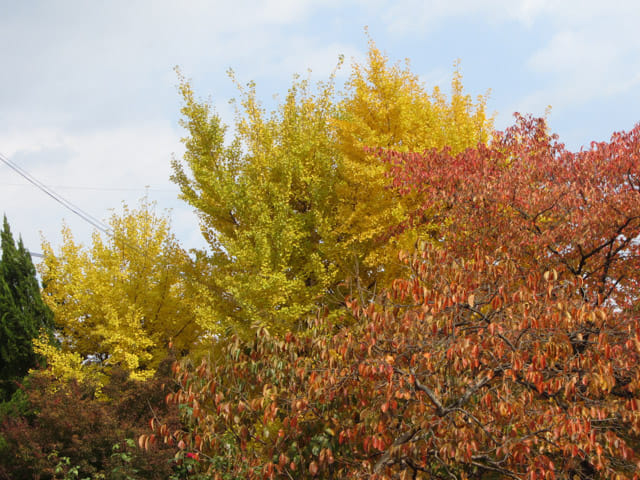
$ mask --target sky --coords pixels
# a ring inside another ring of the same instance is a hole
[[[338,73],[337,82],[347,79],[350,61],[362,62],[368,49],[365,27],[379,48],[393,61],[411,60],[411,70],[423,80],[428,91],[437,85],[448,93],[454,61],[460,59],[465,91],[474,96],[490,91],[488,109],[496,114],[496,128],[503,129],[512,124],[514,111],[542,116],[550,105],[549,126],[572,151],[594,142],[608,140],[613,132],[631,129],[640,119],[640,1],[541,0],[342,0],[182,1],[112,0],[105,2],[78,0],[0,0],[0,153],[82,210],[103,221],[122,210],[122,201],[133,207],[145,195],[170,216],[173,229],[185,248],[205,248],[195,213],[178,198],[179,190],[170,180],[170,159],[182,156],[179,98],[175,66],[191,81],[197,96],[211,101],[224,122],[233,123],[233,110],[228,101],[238,94],[226,71],[232,68],[241,84],[256,81],[259,96],[269,105],[275,95],[284,95],[294,74],[310,72],[311,80],[325,80],[343,54],[347,65]],[[63,222],[69,226],[76,241],[88,245],[94,228],[23,179],[5,165],[0,164],[0,208],[6,215],[16,238],[20,234],[29,250],[40,253],[42,238],[58,248]]]

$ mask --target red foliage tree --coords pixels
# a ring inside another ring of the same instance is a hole
[[[633,308],[638,303],[637,273],[640,262],[639,236],[640,232],[640,125],[628,132],[614,134],[610,142],[592,143],[590,150],[574,153],[567,151],[554,135],[548,135],[544,120],[516,115],[517,123],[504,133],[496,132],[490,145],[481,145],[456,156],[436,151],[420,154],[380,153],[392,166],[391,174],[395,187],[404,193],[417,192],[424,201],[421,209],[414,213],[412,222],[431,221],[448,226],[441,229],[441,240],[463,257],[477,248],[490,253],[498,249],[509,252],[524,269],[557,269],[584,280],[584,290],[597,305],[605,300],[622,308]],[[433,210],[439,214],[430,217]],[[411,227],[403,224],[399,229]]]
[[[408,275],[395,281],[391,289],[368,300],[352,301],[346,314],[356,319],[340,329],[319,319],[306,334],[275,339],[262,332],[253,344],[231,343],[223,359],[214,364],[205,361],[196,369],[174,366],[181,389],[166,400],[183,406],[190,420],[189,429],[176,431],[157,423],[155,435],[178,444],[181,454],[197,455],[203,469],[214,478],[559,478],[637,478],[640,470],[640,319],[637,312],[638,301],[640,213],[640,127],[579,153],[569,153],[549,135],[542,121],[521,117],[511,130],[496,134],[492,143],[455,156],[435,151],[420,155],[383,152],[398,191],[424,198],[411,222],[440,222],[439,238],[427,242],[412,255],[401,255]],[[142,436],[142,444],[156,437]]]

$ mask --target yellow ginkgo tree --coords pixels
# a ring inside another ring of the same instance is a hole
[[[268,115],[258,102],[253,84],[242,93],[234,142],[225,146],[225,127],[207,103],[197,102],[189,84],[183,80],[181,87],[184,103],[182,110],[187,136],[184,140],[186,151],[183,162],[174,161],[174,181],[180,185],[184,199],[196,208],[201,220],[201,229],[211,249],[210,255],[199,264],[209,301],[201,310],[200,323],[208,330],[223,335],[227,330],[248,335],[254,327],[263,326],[280,331],[289,329],[317,306],[317,302],[334,284],[339,274],[331,259],[336,242],[333,238],[338,204],[336,194],[338,150],[328,125],[336,114],[332,83],[323,84],[317,93],[311,92],[307,81],[296,81],[277,111]]]
[[[388,166],[370,151],[380,148],[403,152],[422,152],[426,150],[449,148],[453,154],[488,141],[492,128],[492,117],[486,113],[486,96],[478,95],[476,103],[464,92],[459,62],[455,62],[450,99],[436,86],[430,95],[417,75],[411,72],[408,59],[404,66],[398,63],[391,65],[388,59],[370,39],[367,61],[364,65],[354,64],[341,101],[338,106],[339,116],[333,123],[340,153],[338,194],[339,204],[337,227],[340,236],[350,246],[347,261],[359,260],[358,275],[370,285],[373,281],[394,278],[398,272],[395,267],[398,249],[411,249],[421,235],[429,236],[438,226],[427,224],[418,229],[410,229],[400,236],[389,235],[393,227],[403,222],[419,206],[412,195],[399,196],[390,186],[390,182],[386,174]]]
[[[91,248],[76,244],[68,227],[63,228],[63,243],[56,254],[49,243],[44,242],[44,260],[40,266],[44,299],[53,312],[61,346],[59,359],[50,359],[50,363],[60,369],[62,359],[69,354],[82,358],[85,363],[105,369],[116,365],[130,372],[133,378],[143,379],[153,374],[160,360],[166,355],[168,343],[172,341],[177,352],[187,352],[202,333],[195,321],[196,297],[190,287],[193,276],[192,260],[180,246],[171,231],[168,219],[157,215],[152,204],[142,201],[138,209],[131,210],[125,205],[122,215],[113,215],[109,221],[110,235],[94,232]],[[49,348],[47,355],[54,356],[57,352]]]
[[[186,151],[182,161],[175,160],[173,180],[181,187],[182,198],[194,207],[200,216],[202,231],[211,249],[199,265],[207,284],[202,289],[209,301],[200,310],[199,323],[207,330],[248,334],[257,326],[280,332],[297,328],[304,318],[319,308],[339,306],[348,292],[347,284],[361,281],[368,286],[385,279],[394,260],[399,242],[384,235],[395,225],[406,219],[413,206],[410,198],[396,195],[386,174],[387,167],[366,149],[380,147],[404,151],[449,147],[455,152],[487,140],[493,123],[485,111],[485,97],[479,97],[476,103],[463,92],[459,70],[455,69],[450,99],[436,88],[430,95],[410,68],[392,64],[371,41],[365,65],[355,64],[343,91],[336,93],[334,77],[312,89],[307,81],[296,79],[282,103],[270,114],[259,104],[253,83],[241,91],[233,141],[225,140],[226,128],[209,103],[197,100],[188,81],[181,79],[182,109]],[[405,233],[400,245],[416,240]]]

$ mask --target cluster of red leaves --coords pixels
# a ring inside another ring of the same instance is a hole
[[[30,377],[22,388],[24,399],[21,411],[6,416],[0,425],[0,478],[16,480],[59,478],[63,473],[56,474],[56,467],[61,466],[66,468],[62,459],[67,457],[69,467],[78,467],[78,478],[122,478],[111,474],[126,467],[130,478],[143,479],[169,478],[172,473],[172,467],[168,461],[174,453],[168,448],[154,450],[147,452],[129,448],[123,440],[127,438],[135,438],[147,429],[150,407],[173,425],[177,425],[177,412],[166,406],[161,389],[162,382],[172,382],[168,367],[166,372],[147,382],[137,382],[129,380],[125,372],[113,372],[111,380],[103,391],[110,399],[96,399],[91,391],[75,382],[61,383],[45,375],[35,375]],[[122,464],[114,454],[113,445],[119,445],[118,452],[130,454],[129,464]]]
[[[544,120],[518,116],[516,124],[505,132],[496,132],[490,145],[481,145],[455,156],[435,151],[420,154],[380,153],[391,166],[390,175],[394,186],[403,194],[417,194],[423,201],[409,223],[397,228],[410,228],[410,224],[428,221],[440,225],[441,240],[463,258],[479,248],[482,252],[507,251],[525,269],[536,270],[554,268],[583,279],[591,301],[600,302],[608,300],[622,308],[633,308],[639,300],[640,237],[640,125],[629,132],[614,134],[610,142],[592,143],[591,149],[574,153],[567,151],[554,135],[548,135]]]
[[[346,314],[356,318],[348,327],[334,328],[320,318],[306,334],[274,338],[262,331],[253,343],[232,342],[218,363],[203,362],[198,368],[173,367],[181,390],[167,395],[167,403],[182,405],[191,422],[185,431],[154,423],[154,437],[176,445],[183,453],[198,454],[203,469],[213,478],[514,478],[519,479],[590,478],[638,478],[640,467],[640,329],[638,302],[640,213],[639,128],[577,154],[568,153],[547,134],[543,122],[521,117],[515,127],[495,137],[492,143],[453,157],[446,152],[430,152],[423,155],[386,153],[395,187],[402,193],[418,195],[425,200],[411,222],[440,222],[438,244],[428,243],[413,255],[401,255],[408,274],[369,302],[350,302]]]

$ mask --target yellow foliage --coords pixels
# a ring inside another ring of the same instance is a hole
[[[403,69],[399,64],[389,65],[389,61],[370,39],[367,64],[355,65],[346,87],[345,96],[340,105],[340,117],[334,122],[338,144],[342,155],[339,193],[339,230],[351,245],[352,255],[360,259],[360,275],[366,272],[380,282],[381,265],[385,265],[384,278],[394,278],[397,273],[393,267],[399,249],[412,249],[419,237],[432,234],[437,225],[425,228],[421,231],[411,230],[399,237],[388,239],[389,230],[407,219],[408,215],[418,206],[412,196],[399,197],[389,186],[390,182],[386,175],[387,168],[375,155],[366,152],[366,148],[382,148],[405,152],[450,148],[453,154],[487,141],[492,129],[492,119],[486,115],[486,98],[479,95],[475,105],[470,96],[464,94],[458,61],[454,66],[450,100],[436,87],[428,94],[417,76],[410,71],[408,61]]]
[[[202,230],[212,250],[208,257],[202,256],[198,266],[210,301],[199,308],[201,326],[219,335],[229,330],[248,335],[255,327],[266,326],[273,330],[293,329],[298,321],[316,308],[320,299],[335,282],[337,273],[324,251],[333,245],[326,242],[334,228],[336,200],[334,187],[336,150],[327,127],[334,113],[332,84],[323,85],[317,94],[311,93],[307,81],[296,80],[278,111],[267,114],[257,100],[253,84],[241,94],[235,140],[229,147],[224,145],[225,128],[207,104],[196,102],[188,82],[182,81],[184,125],[190,135],[183,140],[187,148],[183,163],[174,162],[174,180],[182,188],[182,197],[199,210]]]
[[[182,110],[186,152],[182,161],[174,161],[174,180],[181,188],[183,198],[198,210],[204,235],[212,252],[201,255],[199,266],[206,281],[202,291],[210,300],[199,308],[200,325],[220,335],[229,331],[247,335],[259,326],[276,332],[295,329],[305,317],[322,307],[340,305],[348,291],[344,286],[351,281],[369,286],[381,281],[394,270],[380,265],[393,265],[398,246],[409,246],[430,229],[390,239],[386,234],[415,208],[410,195],[402,200],[390,187],[386,166],[376,157],[365,152],[365,146],[412,150],[449,147],[455,152],[487,140],[493,122],[485,114],[485,97],[478,97],[476,104],[463,92],[460,71],[455,67],[450,100],[436,88],[430,96],[409,68],[391,64],[371,41],[366,65],[355,65],[338,102],[332,77],[313,92],[307,81],[296,79],[283,102],[269,115],[256,98],[255,84],[241,89],[233,142],[225,144],[226,128],[207,102],[196,101],[190,84],[181,77]]]
[[[76,352],[64,351],[51,344],[49,336],[46,332],[41,332],[40,337],[33,339],[34,351],[45,358],[47,363],[47,368],[45,371],[41,370],[31,370],[29,374],[36,375],[51,375],[61,383],[65,383],[74,380],[81,384],[92,386],[96,389],[96,394],[100,395],[100,388],[106,381],[105,377],[95,368],[87,367],[83,365],[83,358]]]
[[[156,216],[150,204],[143,201],[139,209],[131,211],[125,206],[122,216],[113,215],[110,221],[111,235],[106,237],[94,232],[90,250],[76,244],[68,228],[63,228],[63,244],[56,255],[48,243],[43,244],[44,260],[40,266],[44,299],[54,313],[55,321],[61,336],[61,356],[70,360],[69,365],[77,366],[76,355],[83,361],[105,367],[117,365],[129,371],[133,378],[144,379],[152,375],[159,361],[166,355],[168,342],[172,339],[177,352],[188,351],[201,333],[195,321],[195,299],[185,278],[185,271],[192,269],[188,255],[180,247],[170,230],[167,219]]]

